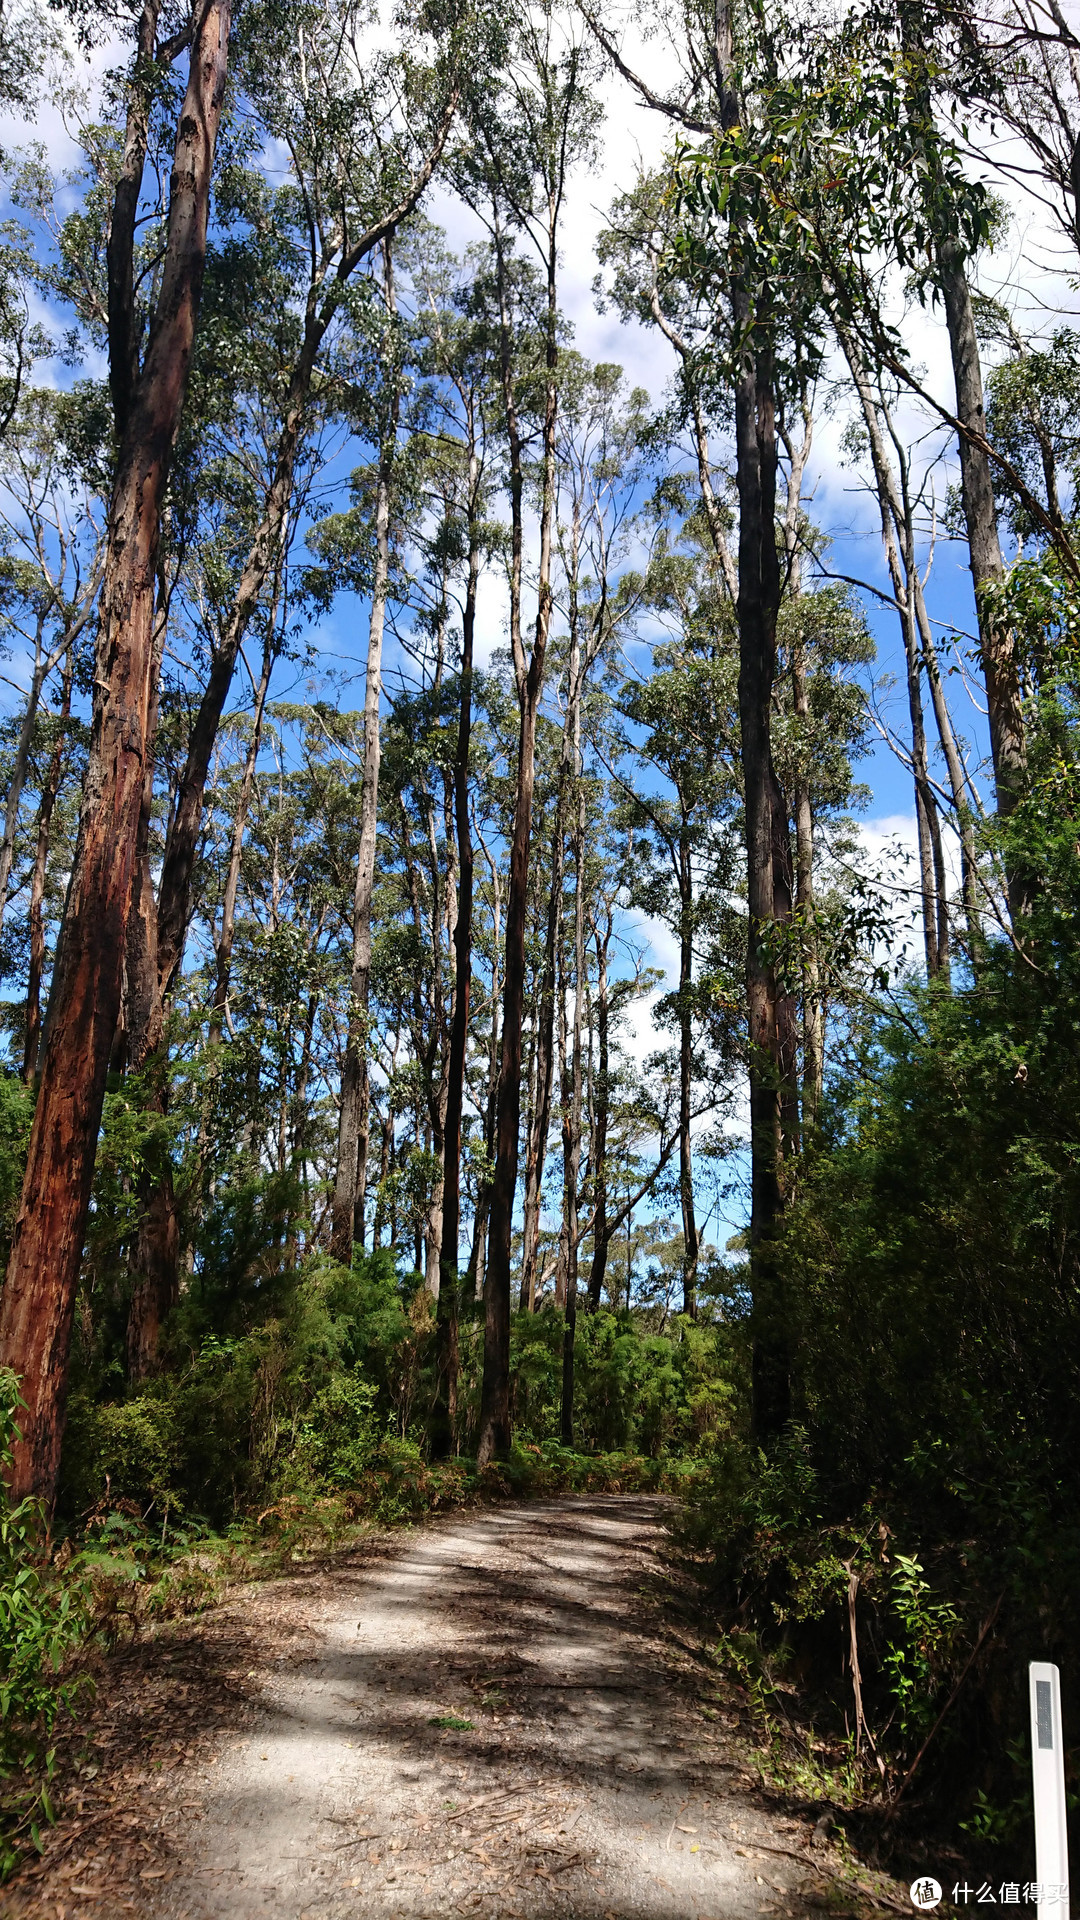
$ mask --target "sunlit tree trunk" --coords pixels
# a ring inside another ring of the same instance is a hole
[[[551,845],[551,870],[536,1040],[536,1101],[527,1143],[522,1248],[521,1309],[535,1310],[536,1302],[540,1215],[545,1162],[550,1127],[555,1045],[555,1004],[558,952],[562,928],[563,860],[563,785],[560,777],[556,802],[556,819]]]
[[[501,892],[499,868],[481,837],[481,846],[488,864],[492,893],[492,942],[491,1021],[489,1037],[485,1098],[483,1108],[483,1139],[487,1165],[492,1167],[494,1156],[496,1113],[500,1048],[499,1009],[501,1002],[501,984],[497,959],[501,950]],[[477,1301],[483,1301],[486,1275],[487,1240],[490,1211],[491,1180],[483,1176],[478,1184],[470,1257],[463,1290],[465,1297]]]
[[[210,1026],[210,1041],[220,1040],[228,998],[244,838],[262,738],[262,730],[274,659],[274,625],[272,616],[267,629],[259,680],[256,686],[252,726],[233,823],[219,937],[216,943],[216,966]]]
[[[781,435],[788,454],[787,490],[783,526],[787,583],[786,596],[791,613],[790,670],[793,710],[799,724],[792,803],[795,831],[795,900],[802,979],[802,1125],[804,1137],[814,1134],[823,1090],[825,1038],[825,1015],[814,874],[815,827],[811,780],[813,742],[804,635],[799,615],[802,586],[802,485],[813,441],[813,420],[805,386],[802,391],[802,439],[785,432]]]
[[[593,924],[597,964],[596,1009],[597,1035],[597,1069],[593,1092],[593,1131],[590,1149],[594,1200],[593,1235],[593,1252],[588,1285],[588,1308],[592,1313],[601,1306],[611,1232],[608,1223],[608,1186],[607,1141],[610,1106],[610,1047],[609,1030],[608,949],[612,931],[612,914],[608,909],[606,931],[602,936],[598,917]]]
[[[370,615],[365,693],[360,835],[353,905],[349,1024],[341,1087],[331,1240],[332,1256],[344,1264],[351,1262],[353,1241],[363,1244],[369,1134],[368,1048],[368,1015],[371,957],[371,911],[375,869],[381,739],[382,651],[389,580],[390,546],[390,500],[399,400],[395,379],[388,420],[380,448],[375,509],[376,555]],[[389,314],[396,312],[390,239],[384,242],[384,291]]]
[[[993,617],[981,590],[1000,581],[1004,574],[990,464],[985,450],[986,424],[980,356],[969,287],[958,243],[950,239],[938,244],[939,272],[955,382],[957,418],[964,431],[958,437],[962,501],[976,605],[987,705],[987,716],[998,809],[1004,816],[1013,810],[1024,789],[1026,753],[1014,639],[1008,627]],[[1023,887],[1017,882],[1010,882],[1010,898],[1014,913],[1023,909]]]
[[[904,633],[907,657],[917,645],[927,672],[938,735],[946,765],[961,854],[961,884],[970,953],[975,960],[981,947],[974,833],[967,783],[947,705],[915,555],[914,524],[907,478],[907,458],[887,412],[876,398],[849,329],[837,322],[836,331],[852,375],[866,427],[879,502],[883,542],[892,585]],[[890,458],[883,428],[884,418],[900,469],[899,477]],[[911,599],[919,639],[910,634],[906,607]],[[930,843],[930,867],[935,857]]]
[[[673,850],[676,858],[680,913],[679,1028],[679,1186],[684,1245],[683,1256],[683,1311],[692,1317],[696,1316],[696,1285],[700,1251],[700,1238],[696,1218],[693,1176],[692,1110],[693,1062],[693,941],[694,919],[693,875],[689,824],[685,811],[678,841]]]
[[[575,700],[574,754],[577,801],[573,845],[575,878],[574,961],[574,1009],[570,1044],[569,1101],[564,1100],[563,1131],[564,1179],[564,1211],[567,1239],[567,1259],[561,1405],[561,1436],[566,1447],[574,1444],[574,1418],[575,1345],[578,1298],[579,1195],[583,1088],[582,1013],[586,982],[585,915],[585,799],[582,781],[580,696]],[[578,680],[576,662],[571,662],[572,681]]]

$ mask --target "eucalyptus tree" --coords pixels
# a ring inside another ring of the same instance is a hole
[[[402,376],[395,324],[396,312],[392,237],[383,240],[383,290],[387,324],[381,358],[380,404],[375,430],[377,453],[373,505],[374,559],[371,579],[365,690],[360,830],[353,904],[352,971],[349,1036],[340,1091],[338,1159],[335,1174],[331,1250],[338,1260],[349,1263],[354,1241],[362,1242],[369,1138],[368,1121],[367,1021],[371,962],[371,906],[375,872],[378,809],[383,645],[391,572],[391,520]]]
[[[926,966],[929,977],[948,973],[948,912],[937,800],[931,782],[922,711],[921,678],[926,671],[939,739],[946,763],[954,821],[960,839],[962,896],[967,925],[968,952],[974,962],[980,946],[980,914],[973,796],[947,702],[917,552],[916,514],[920,503],[912,475],[911,456],[900,435],[880,377],[872,382],[849,328],[837,318],[836,329],[858,399],[880,512],[881,532],[904,647],[911,739],[908,759],[914,779]]]
[[[48,684],[63,662],[70,707],[72,656],[93,618],[103,567],[103,538],[92,490],[70,486],[71,455],[64,439],[64,403],[55,392],[33,389],[25,394],[0,443],[0,595],[0,634],[7,648],[17,648],[30,667],[17,743],[7,787],[0,847],[0,926],[4,916],[22,798],[38,714]]]
[[[714,649],[711,632],[703,649],[699,635],[712,624],[706,613],[701,627],[655,649],[651,674],[625,685],[619,702],[628,729],[624,750],[630,775],[622,811],[635,830],[636,862],[629,895],[636,907],[668,924],[679,946],[678,986],[659,1006],[660,1019],[677,1033],[679,1197],[683,1231],[683,1311],[693,1316],[697,1309],[697,1274],[700,1246],[694,1195],[692,1130],[696,1114],[695,1086],[705,1077],[709,1027],[713,1024],[714,991],[702,988],[701,968],[708,931],[714,928],[737,881],[738,845],[734,830],[738,800],[738,752],[735,649]],[[729,1059],[713,1065],[711,1077],[730,1070]],[[655,792],[655,775],[662,776],[662,792]],[[683,582],[672,582],[672,600]]]
[[[930,164],[924,172],[926,217],[935,259],[935,277],[944,308],[953,370],[962,502],[976,606],[998,810],[1005,815],[1017,804],[1024,787],[1025,751],[1023,721],[1013,635],[995,616],[993,590],[1004,574],[990,453],[987,442],[982,370],[962,227],[955,214],[955,188],[935,151],[933,94],[942,52],[948,60],[950,31],[941,47],[941,16],[927,12],[919,0],[905,0],[896,11],[896,40],[904,61],[905,105]],[[1009,888],[1014,916],[1022,909],[1024,891],[1015,881]]]
[[[134,244],[135,205],[125,208],[126,171],[122,169],[115,195],[110,343],[118,449],[109,515],[95,676],[94,722],[79,839],[50,996],[49,1025],[27,1165],[0,1312],[0,1352],[21,1379],[26,1410],[12,1463],[14,1494],[38,1493],[51,1503],[59,1465],[72,1321],[108,1062],[120,1007],[125,932],[137,846],[151,708],[156,571],[162,505],[198,320],[215,143],[223,102],[230,23],[229,0],[206,0],[192,22],[187,89],[178,119],[170,200],[156,302],[144,353],[138,354],[124,297]],[[139,143],[140,66],[137,61],[127,121],[133,168],[141,180],[144,152]]]
[[[633,318],[660,333],[676,356],[671,409],[672,425],[688,431],[705,523],[720,570],[721,581],[734,607],[738,597],[736,561],[730,546],[734,525],[728,477],[716,461],[718,435],[722,449],[729,424],[727,396],[715,379],[717,329],[724,325],[711,300],[703,299],[690,274],[681,270],[677,251],[680,232],[678,209],[666,171],[640,174],[633,188],[615,198],[597,250],[605,269],[604,299],[612,299],[625,319]]]
[[[379,295],[362,277],[389,237],[415,207],[434,173],[458,103],[462,62],[474,49],[472,16],[457,11],[445,21],[434,8],[395,48],[371,51],[363,45],[363,17],[354,9],[339,21],[314,4],[300,10],[253,9],[245,15],[238,77],[253,123],[289,151],[287,186],[238,209],[238,245],[257,255],[267,228],[297,275],[284,304],[281,293],[266,316],[278,355],[273,374],[274,414],[250,544],[236,556],[231,600],[226,603],[207,683],[195,720],[163,865],[159,899],[159,977],[164,990],[179,961],[206,774],[241,641],[288,536],[298,456],[328,403],[345,404],[367,353],[363,318]]]
[[[505,71],[493,100],[478,99],[470,128],[470,148],[457,161],[457,184],[486,221],[492,242],[492,278],[510,510],[509,617],[511,659],[519,710],[519,732],[507,892],[501,1049],[485,1300],[485,1355],[478,1457],[485,1462],[510,1444],[509,1364],[512,1237],[518,1168],[526,937],[535,743],[551,620],[559,370],[558,263],[561,225],[569,171],[592,151],[598,110],[588,88],[589,58],[572,22],[547,4],[528,9],[515,25]],[[530,647],[526,648],[523,623],[525,464],[524,428],[532,397],[523,386],[513,302],[522,277],[515,269],[512,250],[518,236],[540,262],[541,284],[533,324],[542,362],[537,488],[539,515],[535,617]]]
[[[678,178],[680,217],[669,251],[677,278],[689,285],[677,304],[715,316],[710,341],[714,390],[726,392],[734,442],[738,527],[735,606],[739,655],[739,748],[745,824],[749,926],[746,969],[751,1123],[751,1238],[755,1301],[754,1424],[763,1437],[781,1428],[789,1414],[788,1357],[782,1283],[773,1252],[797,1139],[791,1128],[796,1115],[794,1002],[778,963],[778,932],[791,923],[793,880],[787,804],[777,779],[771,744],[771,718],[777,659],[777,624],[785,581],[776,520],[781,451],[776,416],[798,342],[814,339],[817,290],[751,157],[776,145],[774,100],[787,28],[766,9],[740,15],[722,3],[705,20],[680,18],[674,42],[680,69],[672,86],[660,91],[627,64],[599,8],[586,12],[598,41],[640,98],[696,139],[682,153]],[[635,274],[652,307],[648,283],[657,225],[655,210],[641,207]],[[727,535],[713,512],[711,532]],[[658,290],[658,318],[668,318]],[[673,341],[685,367],[690,357]]]
[[[586,760],[585,734],[602,730],[607,697],[594,683],[603,662],[610,670],[617,650],[631,631],[646,595],[650,530],[639,502],[661,450],[644,389],[627,391],[621,368],[607,363],[591,366],[567,355],[562,387],[557,524],[561,615],[566,627],[562,687],[564,718],[556,810],[555,846],[560,888],[564,832],[569,841],[573,868],[572,946],[567,942],[564,981],[560,992],[561,1118],[563,1181],[562,1227],[556,1300],[565,1310],[561,1423],[564,1444],[572,1444],[579,1251],[584,1234],[581,1224],[581,1168],[585,1081],[584,1036],[590,998],[586,940],[588,910],[603,871],[594,851],[600,828],[597,805],[605,790]],[[567,985],[572,995],[570,1034],[565,1034]],[[647,565],[631,568],[631,558],[640,563],[643,544]]]
[[[255,164],[231,168],[222,186],[225,232],[214,258],[214,323],[207,341],[208,383],[229,384],[240,431],[219,465],[217,497],[228,504],[203,579],[210,666],[191,726],[162,860],[155,916],[155,970],[144,997],[147,1033],[136,1052],[149,1055],[159,1043],[163,1001],[181,960],[188,925],[206,779],[240,648],[265,595],[272,592],[296,536],[328,423],[345,415],[373,351],[371,319],[379,309],[367,268],[420,198],[434,171],[456,107],[461,59],[476,19],[458,10],[446,21],[433,8],[392,50],[363,44],[363,27],[355,9],[339,24],[314,7],[298,15],[270,6],[245,14],[238,50],[238,84],[249,124],[248,152],[260,130],[285,142],[290,159],[288,183],[273,191]],[[340,1187],[335,1246],[342,1249],[345,1183],[363,1186],[360,1149],[364,1103],[363,1059],[354,1037],[347,1063]],[[357,980],[362,1003],[364,905],[370,832],[357,867]],[[164,1255],[153,1262],[168,1293],[175,1290],[175,1265]],[[371,681],[377,728],[380,647],[374,644]],[[174,1239],[166,1216],[161,1231]]]
[[[970,176],[951,117],[967,117],[983,83],[964,9],[933,12],[907,0],[902,7],[851,16],[832,37],[803,40],[804,66],[791,75],[777,108],[787,136],[757,169],[761,186],[784,211],[809,266],[819,272],[831,307],[871,370],[880,366],[956,436],[962,510],[974,590],[997,809],[1006,816],[1025,789],[1023,720],[1012,634],[998,614],[1003,567],[994,484],[1004,483],[1026,495],[1071,575],[1079,578],[1077,558],[1063,532],[1052,527],[1004,452],[989,439],[971,274],[978,249],[992,231],[996,214],[984,186]],[[940,301],[950,346],[954,400],[946,406],[914,363],[889,307],[898,268],[921,301]],[[1023,908],[1023,883],[1011,875],[1008,888],[1014,912]]]
[[[456,897],[449,897],[453,876],[448,871],[446,908],[453,946],[452,1013],[445,1073],[440,1264],[437,1309],[436,1393],[431,1425],[432,1447],[438,1456],[450,1450],[457,1418],[458,1336],[461,1284],[459,1271],[463,1134],[473,966],[474,852],[470,808],[477,605],[482,573],[501,543],[500,531],[489,517],[491,417],[499,404],[488,361],[493,339],[490,315],[484,311],[483,279],[487,261],[480,249],[459,263],[427,238],[415,271],[421,321],[428,340],[422,365],[432,384],[432,413],[427,429],[428,490],[433,523],[428,532],[429,564],[439,583],[436,623],[448,621],[452,608],[460,619],[460,645],[456,664],[457,722],[451,766],[443,766],[448,787],[447,842],[454,850]]]
[[[575,942],[582,935],[586,796],[581,731],[583,710],[598,663],[611,654],[634,619],[644,593],[641,573],[626,564],[637,537],[648,547],[650,532],[640,511],[640,499],[657,446],[643,390],[626,391],[621,368],[606,363],[592,366],[567,349],[562,355],[558,464],[556,609],[559,616],[557,697],[562,707],[561,739],[554,768],[547,903],[530,1079],[536,1081],[527,1122],[520,1300],[522,1307],[535,1305],[541,1196],[551,1114],[557,977],[561,948],[566,847],[569,839],[575,871]],[[563,1253],[558,1261],[557,1305],[565,1303],[568,1259],[576,1265],[577,1232],[569,1236],[564,1217]],[[580,1011],[576,998],[572,1077],[580,1079]],[[564,1171],[578,1160],[580,1143],[564,1137]],[[564,1216],[572,1203],[564,1186]]]

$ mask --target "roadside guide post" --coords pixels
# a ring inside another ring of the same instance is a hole
[[[1029,1668],[1038,1920],[1069,1920],[1068,1853],[1059,1670],[1055,1664],[1031,1662]]]

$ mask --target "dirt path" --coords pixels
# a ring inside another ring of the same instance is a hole
[[[655,1599],[664,1502],[640,1497],[599,1497],[490,1510],[436,1523],[312,1578],[249,1589],[240,1599],[249,1701],[199,1754],[181,1748],[171,1771],[144,1780],[162,1791],[155,1805],[113,1802],[150,1864],[119,1890],[92,1846],[42,1879],[35,1902],[10,1911],[57,1914],[59,1920],[133,1912],[170,1920],[431,1920],[442,1914],[583,1920],[714,1920],[806,1911],[808,1896],[824,1897],[834,1877],[826,1852],[813,1848],[812,1818],[790,1819],[755,1792],[733,1716],[707,1719],[699,1706],[703,1674],[692,1648],[681,1644]],[[282,1595],[301,1611],[283,1632]]]

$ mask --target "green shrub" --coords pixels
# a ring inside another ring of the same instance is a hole
[[[313,1400],[299,1430],[295,1459],[297,1465],[306,1470],[317,1487],[327,1490],[356,1488],[369,1470],[379,1441],[374,1414],[376,1388],[355,1373],[343,1373],[332,1378]]]
[[[43,1517],[39,1503],[29,1499],[12,1506],[0,1482],[0,1836],[0,1878],[12,1871],[27,1836],[37,1844],[39,1820],[54,1818],[50,1790],[55,1764],[54,1734],[60,1714],[71,1707],[85,1681],[64,1672],[65,1662],[84,1637],[87,1625],[80,1594],[54,1574],[50,1576],[43,1565]],[[8,1369],[0,1369],[0,1469],[10,1469],[12,1437],[17,1430],[18,1381]]]

